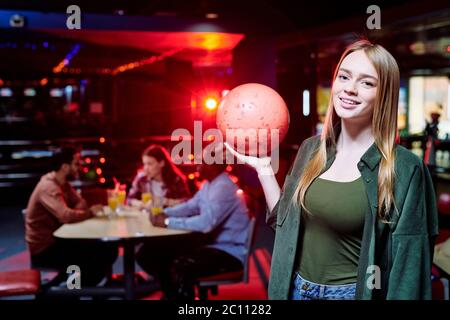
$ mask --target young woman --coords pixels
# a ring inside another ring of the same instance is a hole
[[[132,184],[129,194],[129,199],[141,199],[142,193],[150,193],[153,199],[158,198],[163,199],[163,206],[173,206],[186,200],[191,196],[184,176],[178,168],[171,162],[169,153],[164,147],[157,145],[151,145],[145,149],[142,155],[143,171],[137,174]]]
[[[399,68],[393,56],[381,46],[363,40],[352,44],[344,52],[335,71],[329,105],[322,135],[305,139],[280,191],[268,158],[256,158],[238,154],[227,145],[230,151],[256,169],[263,187],[269,210],[267,221],[276,232],[268,296],[272,299],[431,299],[431,268],[434,240],[438,232],[435,194],[429,172],[421,159],[403,147],[396,145],[398,96],[399,92]]]

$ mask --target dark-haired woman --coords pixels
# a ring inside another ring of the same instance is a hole
[[[186,200],[191,196],[184,176],[178,168],[173,163],[168,152],[164,147],[157,145],[152,145],[145,149],[142,155],[143,170],[136,175],[129,193],[128,199],[141,199],[143,193],[147,193],[151,194],[152,198],[162,198],[164,206],[172,206],[180,203]]]

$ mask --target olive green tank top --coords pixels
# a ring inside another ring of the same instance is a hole
[[[309,187],[305,195],[305,206],[311,214],[303,210],[301,236],[297,251],[297,262],[296,269],[304,279],[320,284],[337,285],[355,283],[357,279],[357,269],[364,225],[364,218],[367,207],[367,198],[362,178],[350,182],[339,182],[318,178]]]

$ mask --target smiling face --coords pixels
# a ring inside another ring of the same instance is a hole
[[[335,80],[333,84],[333,103],[335,111],[340,118],[346,120],[371,123],[372,116],[377,93],[378,79],[378,75],[375,68],[363,50],[359,50],[351,53],[345,57],[340,66]]]

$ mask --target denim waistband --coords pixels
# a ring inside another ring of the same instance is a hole
[[[295,276],[293,286],[291,292],[291,299],[294,300],[354,300],[356,291],[356,283],[347,284],[343,285],[330,285],[318,284],[311,281],[305,279],[297,272]]]

